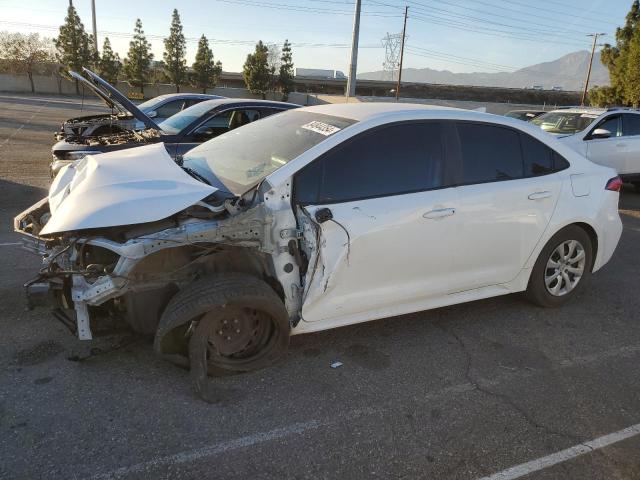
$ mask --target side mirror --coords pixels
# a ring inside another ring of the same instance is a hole
[[[155,110],[153,110],[146,113],[146,115],[150,118],[156,118],[158,114],[157,113]]]
[[[592,133],[590,137],[592,139],[603,139],[610,138],[613,134],[608,130],[600,128],[596,128]]]

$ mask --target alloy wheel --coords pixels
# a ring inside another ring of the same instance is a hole
[[[578,240],[566,240],[555,248],[548,259],[545,271],[545,285],[549,293],[554,296],[563,296],[569,294],[579,283],[585,271],[586,254],[583,246]]]

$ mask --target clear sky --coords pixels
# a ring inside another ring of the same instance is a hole
[[[604,41],[613,41],[616,26],[622,25],[633,0],[362,0],[363,10],[361,29],[358,72],[381,70],[384,59],[383,36],[401,32],[404,5],[409,5],[405,67],[447,69],[456,72],[487,71],[509,71],[536,63],[553,60],[567,53],[590,48],[589,32],[603,32],[608,34]],[[210,40],[216,59],[222,60],[224,71],[240,71],[246,57],[257,40],[281,44],[286,38],[293,43],[294,62],[297,67],[348,70],[354,0],[96,0],[98,36],[100,47],[105,36],[109,36],[116,51],[124,58],[136,18],[140,17],[157,60],[162,60],[162,37],[168,34],[172,9],[179,8],[187,40],[188,63],[192,63],[199,35],[205,34]],[[65,16],[68,0],[0,0],[0,30],[34,32],[53,37]],[[87,31],[91,31],[91,0],[73,0]]]

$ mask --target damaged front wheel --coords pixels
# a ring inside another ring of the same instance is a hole
[[[290,328],[287,312],[282,301],[272,288],[263,281],[247,274],[228,273],[214,275],[194,283],[174,296],[162,316],[155,342],[156,351],[162,354],[170,353],[179,354],[179,349],[174,344],[188,341],[188,356],[192,380],[197,393],[207,401],[216,401],[215,391],[207,380],[207,375],[218,375],[230,372],[244,372],[259,369],[272,364],[285,352],[289,342]]]

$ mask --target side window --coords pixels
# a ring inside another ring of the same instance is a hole
[[[623,136],[631,136],[640,135],[640,114],[623,114]]]
[[[192,134],[193,139],[200,142],[205,141],[242,126],[260,118],[260,113],[254,109],[237,109],[222,112],[210,118],[198,127]]]
[[[601,121],[594,129],[602,129],[607,130],[611,132],[611,137],[618,137],[622,135],[620,123],[621,117],[620,115],[613,115],[615,116],[610,116]]]
[[[262,108],[264,109],[260,109],[261,117],[262,118],[284,111],[282,109],[266,108]]]
[[[519,134],[513,130],[493,125],[469,123],[458,123],[457,128],[460,144],[462,160],[462,170],[456,183],[461,184],[471,184],[514,179],[523,177],[523,162],[521,151]]]
[[[556,152],[552,151],[553,156],[554,168],[555,172],[560,171],[569,168],[570,164],[569,163],[566,159]]]
[[[204,100],[197,98],[186,99],[185,101],[183,109],[185,109],[189,107],[199,103]]]
[[[531,177],[545,175],[566,169],[570,166],[566,159],[543,143],[526,134],[521,133],[522,150],[524,173],[524,177]]]
[[[526,134],[521,134],[522,149],[522,153],[524,165],[524,177],[530,177],[544,175],[552,173],[554,169],[553,151],[541,142]]]
[[[182,110],[184,104],[184,100],[174,100],[167,103],[156,109],[158,119],[159,118],[168,118],[174,115]]]
[[[361,135],[332,150],[308,166],[296,175],[294,187],[296,199],[299,203],[322,203],[343,202],[366,198],[393,195],[437,188],[442,186],[444,160],[443,155],[443,126],[437,123],[408,123],[388,126]]]

